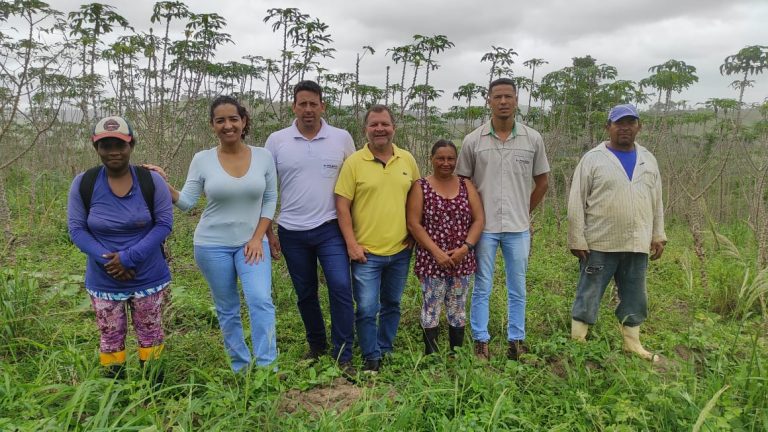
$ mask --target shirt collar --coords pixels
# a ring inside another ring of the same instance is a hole
[[[481,135],[492,135],[497,137],[491,121],[489,120],[483,127],[481,131]],[[515,137],[521,134],[520,131],[523,128],[518,128],[519,122],[515,121],[513,128],[511,132],[511,137]]]
[[[376,159],[372,152],[370,150],[367,142],[361,150],[364,161],[365,160],[372,161]],[[401,157],[403,151],[393,143],[393,157],[392,159]]]
[[[328,131],[327,124],[324,119],[321,118],[321,127],[316,136],[311,140],[309,140],[305,137],[302,134],[298,128],[296,119],[295,118],[290,127],[292,132],[293,137],[297,139],[301,139],[307,141],[312,141],[320,139],[324,139],[328,137]]]

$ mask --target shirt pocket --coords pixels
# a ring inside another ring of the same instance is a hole
[[[511,159],[513,171],[516,174],[528,177],[531,177],[532,175],[534,152],[529,150],[516,149],[512,151]]]
[[[337,178],[338,174],[343,161],[343,159],[335,157],[325,157],[321,159],[321,175],[326,178]]]

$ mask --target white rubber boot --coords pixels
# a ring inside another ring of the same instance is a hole
[[[643,359],[656,363],[660,361],[660,357],[644,349],[639,339],[640,327],[638,326],[633,327],[623,326],[621,328],[624,342],[623,347],[624,351],[635,353]]]
[[[571,329],[571,338],[578,342],[586,342],[586,337],[589,329],[589,325],[583,322],[573,319],[572,318]]]

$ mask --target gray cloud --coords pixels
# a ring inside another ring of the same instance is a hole
[[[361,82],[383,87],[386,65],[393,66],[391,73],[399,75],[400,67],[393,64],[385,54],[387,48],[409,43],[414,34],[444,34],[457,46],[437,56],[441,68],[431,73],[432,84],[446,92],[439,104],[443,109],[458,102],[449,98],[458,86],[467,82],[487,83],[488,65],[478,61],[493,45],[513,48],[519,53],[514,68],[516,74],[529,76],[530,72],[521,63],[534,56],[550,62],[537,72],[537,77],[570,64],[572,57],[590,54],[601,62],[617,67],[620,79],[639,80],[649,75],[648,68],[672,58],[682,60],[697,67],[700,82],[676,98],[700,103],[710,97],[737,97],[736,92],[727,86],[734,78],[720,76],[718,69],[724,58],[747,45],[759,44],[768,45],[768,3],[757,0],[738,0],[727,2],[719,0],[655,0],[625,3],[615,6],[596,0],[542,0],[526,3],[497,0],[470,2],[426,0],[391,0],[387,2],[312,1],[300,0],[288,5],[278,0],[211,2],[203,0],[191,0],[186,2],[194,13],[217,12],[228,21],[226,32],[231,34],[235,44],[222,47],[217,54],[218,61],[238,60],[249,54],[275,57],[279,55],[280,39],[263,20],[268,8],[294,7],[328,24],[337,50],[335,58],[323,64],[333,72],[350,72],[354,70],[355,55],[363,45],[371,45],[377,50],[374,56],[367,55],[361,65]],[[139,30],[148,31],[152,3],[120,0],[109,2]],[[748,89],[744,99],[750,102],[762,101],[768,93],[768,73],[756,78],[755,88]],[[50,5],[65,12],[76,9],[80,3],[70,0],[57,0]],[[178,25],[174,29],[180,36],[182,28]]]

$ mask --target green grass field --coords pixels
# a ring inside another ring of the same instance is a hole
[[[313,365],[299,360],[306,347],[293,291],[283,261],[273,265],[273,292],[278,318],[279,373],[257,368],[240,377],[230,373],[208,289],[193,262],[191,240],[197,216],[178,213],[170,241],[173,274],[172,299],[166,313],[167,349],[164,359],[165,383],[155,387],[140,375],[133,336],[128,340],[129,378],[119,381],[103,378],[98,363],[98,333],[83,284],[84,256],[67,240],[65,210],[67,179],[53,177],[37,190],[34,202],[28,201],[27,186],[9,187],[9,204],[15,216],[15,240],[0,259],[0,430],[166,431],[219,430],[310,430],[337,431],[378,430],[412,431],[539,430],[586,431],[768,430],[768,372],[765,322],[756,303],[737,319],[733,313],[740,299],[732,293],[742,285],[752,243],[746,228],[736,225],[721,229],[745,255],[740,260],[717,249],[711,239],[705,265],[709,289],[701,288],[700,271],[687,227],[673,221],[668,224],[669,245],[662,259],[651,264],[649,274],[650,319],[643,327],[644,345],[668,359],[661,368],[622,353],[620,331],[612,312],[617,300],[612,292],[605,294],[600,319],[584,345],[569,340],[570,307],[578,274],[577,262],[565,249],[565,225],[558,231],[554,216],[547,210],[538,218],[528,276],[528,343],[532,351],[520,363],[505,359],[506,297],[499,268],[491,310],[492,360],[487,364],[474,360],[469,339],[455,359],[442,355],[424,358],[419,323],[420,291],[415,277],[410,278],[403,298],[402,319],[394,356],[385,363],[380,375],[349,385],[328,357]],[[439,342],[447,348],[445,330]]]

